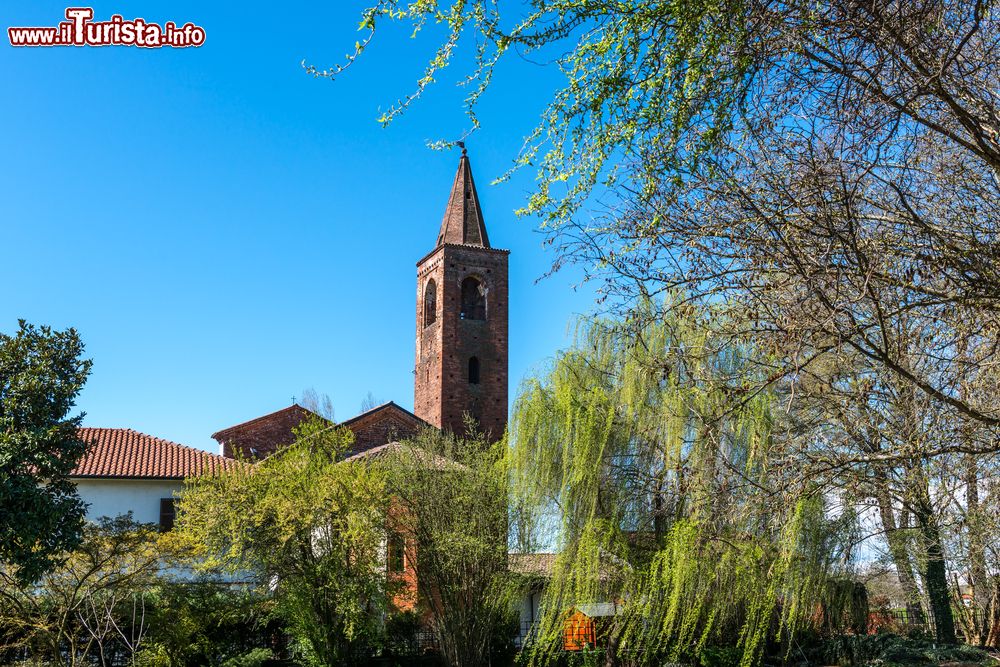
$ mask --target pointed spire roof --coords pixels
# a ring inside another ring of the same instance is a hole
[[[463,142],[457,142],[462,149],[462,153],[437,241],[437,247],[446,244],[474,245],[491,248],[472,174],[471,166]]]

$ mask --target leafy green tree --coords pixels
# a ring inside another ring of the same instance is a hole
[[[69,416],[77,397],[90,371],[91,361],[82,359],[83,345],[76,330],[54,331],[48,327],[36,327],[21,320],[16,335],[0,335],[0,563],[7,563],[20,583],[36,581],[80,543],[85,507],[68,477],[88,447],[76,434],[83,415]]]
[[[23,583],[17,569],[8,566],[0,568],[0,631],[6,647],[26,648],[32,657],[70,666],[93,663],[108,664],[112,644],[134,654],[141,646],[147,627],[143,621],[145,592],[157,582],[162,567],[183,555],[184,550],[162,538],[154,526],[135,523],[129,514],[112,519],[102,518],[99,522],[85,524],[81,544],[74,550],[60,555],[60,565],[43,576],[35,583]]]
[[[508,487],[503,444],[491,444],[470,425],[471,437],[463,440],[430,428],[398,447],[384,462],[392,505],[391,530],[400,536],[407,547],[407,557],[413,560],[418,592],[418,610],[425,613],[448,665],[456,667],[503,664],[516,624],[514,600],[517,585],[508,568]]]
[[[337,665],[365,659],[364,652],[378,642],[382,620],[391,594],[391,582],[385,577],[384,540],[387,503],[383,477],[376,468],[338,460],[351,444],[353,434],[319,419],[302,425],[295,443],[254,466],[244,466],[189,481],[179,500],[177,528],[181,535],[199,547],[206,568],[216,567],[253,578],[263,590],[273,589],[275,611],[297,643],[302,658],[313,665]]]
[[[659,308],[647,302],[633,321],[582,321],[574,346],[558,355],[548,370],[526,381],[516,399],[510,433],[513,488],[521,503],[556,515],[557,527],[544,538],[560,549],[552,579],[544,593],[540,631],[530,654],[534,664],[545,664],[561,647],[562,624],[569,610],[581,604],[604,603],[617,605],[608,632],[607,658],[611,664],[623,653],[650,662],[692,658],[712,646],[737,646],[743,665],[760,664],[768,640],[789,642],[812,625],[814,610],[829,603],[827,583],[847,557],[844,546],[854,519],[848,511],[835,519],[828,517],[824,494],[790,468],[779,467],[783,452],[774,394],[755,392],[754,349],[712,337],[707,322],[720,316],[718,310],[703,310],[679,300]]]
[[[392,106],[380,120],[390,123],[454,62],[470,54],[467,103],[472,126],[477,127],[476,108],[505,57],[528,54],[564,75],[515,164],[538,169],[538,186],[523,211],[537,215],[557,254],[554,267],[577,261],[618,305],[674,289],[687,289],[691,298],[731,310],[706,326],[736,342],[751,331],[757,347],[768,351],[756,391],[783,380],[789,385],[788,407],[795,411],[803,378],[818,371],[829,357],[851,357],[858,373],[879,376],[879,386],[907,395],[888,375],[930,400],[935,432],[920,434],[920,452],[911,469],[948,469],[934,487],[966,489],[965,498],[954,497],[966,528],[961,553],[946,553],[927,499],[917,499],[915,515],[929,556],[938,639],[953,639],[944,563],[957,560],[976,589],[991,591],[978,487],[1000,452],[1000,408],[996,364],[1000,293],[997,250],[1000,245],[1000,126],[995,83],[1000,77],[1000,24],[995,3],[967,0],[899,2],[716,0],[669,2],[545,0],[513,5],[474,0],[446,5],[385,0],[363,11],[360,28],[365,34],[344,64],[311,73],[335,78],[373,43],[370,37],[388,21],[411,23],[416,32],[433,25],[441,43],[413,93]],[[879,484],[879,510],[911,608],[919,607],[898,520],[892,512],[889,484]],[[855,451],[850,466],[872,470],[913,457],[914,444],[881,435]],[[863,383],[851,399],[867,400]]]

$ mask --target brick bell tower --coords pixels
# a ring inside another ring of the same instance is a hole
[[[414,413],[429,423],[460,435],[464,435],[464,414],[470,415],[489,439],[496,440],[503,436],[507,420],[508,350],[508,251],[491,248],[465,147],[461,143],[462,153],[435,248],[417,263],[417,320]]]

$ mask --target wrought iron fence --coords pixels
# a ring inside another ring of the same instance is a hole
[[[918,633],[934,635],[936,628],[934,614],[921,610],[894,609],[890,610],[872,610],[869,615],[868,633],[887,632],[903,635]],[[988,615],[984,609],[962,606],[952,606],[956,634],[970,644],[979,644],[982,638],[978,635],[989,625]]]
[[[925,612],[912,612],[905,609],[897,609],[895,610],[871,612],[870,616],[873,620],[876,619],[883,620],[888,629],[896,631],[921,630],[933,630],[933,617]]]

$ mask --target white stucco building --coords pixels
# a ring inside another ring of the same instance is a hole
[[[239,464],[231,459],[132,430],[119,428],[80,428],[79,435],[91,446],[71,476],[81,498],[87,505],[87,517],[92,520],[104,516],[113,517],[131,512],[137,522],[156,524],[165,530],[172,527],[174,515],[174,493],[183,488],[185,478],[213,472]]]

